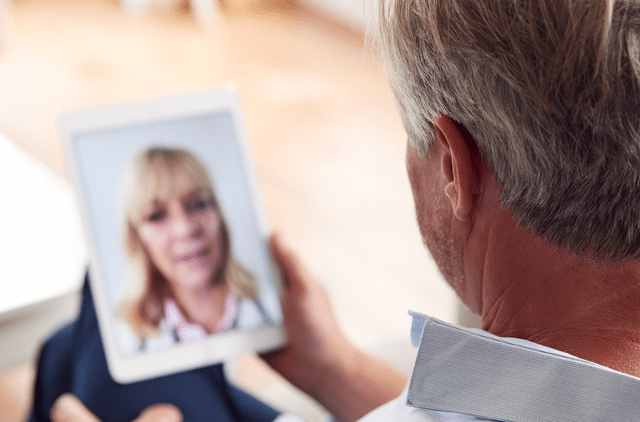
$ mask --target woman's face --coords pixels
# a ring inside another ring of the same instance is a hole
[[[174,192],[164,199],[155,199],[144,209],[141,222],[138,228],[139,237],[152,262],[174,288],[199,288],[208,286],[220,264],[222,252],[221,229],[221,220],[219,212],[215,207],[213,198],[204,188],[183,192]]]

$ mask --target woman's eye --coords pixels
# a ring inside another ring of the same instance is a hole
[[[197,210],[201,210],[207,207],[209,202],[204,199],[199,198],[187,202],[187,209],[190,210],[196,211]]]
[[[148,220],[152,222],[156,222],[162,220],[164,217],[164,211],[159,210],[153,212],[148,216]]]

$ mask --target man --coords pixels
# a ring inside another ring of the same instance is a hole
[[[407,165],[422,236],[447,281],[472,310],[482,315],[483,331],[466,330],[417,315],[415,323],[419,350],[411,381],[400,397],[367,416],[364,421],[498,420],[503,421],[587,421],[640,420],[640,234],[640,2],[614,0],[382,0],[379,25],[380,44],[391,84],[398,100],[408,134]],[[402,377],[348,344],[335,326],[326,298],[293,256],[275,240],[273,248],[288,285],[284,303],[291,345],[265,359],[296,385],[320,400],[340,420],[355,420],[399,392]]]

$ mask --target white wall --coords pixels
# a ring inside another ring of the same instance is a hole
[[[346,25],[354,29],[363,31],[365,28],[365,18],[370,12],[370,8],[373,0],[300,0],[300,4],[303,6],[321,13],[338,22]]]

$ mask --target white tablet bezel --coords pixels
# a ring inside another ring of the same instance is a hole
[[[64,116],[61,120],[61,128],[64,144],[67,167],[77,194],[90,255],[90,265],[91,287],[109,370],[114,380],[120,383],[129,383],[205,366],[224,361],[245,352],[263,352],[281,347],[286,341],[286,336],[281,322],[276,325],[268,325],[249,331],[232,331],[210,336],[201,341],[190,343],[181,343],[165,350],[141,353],[126,357],[119,351],[116,339],[113,305],[109,303],[86,196],[84,191],[76,152],[78,139],[84,134],[142,125],[223,112],[231,114],[238,146],[261,242],[268,252],[269,229],[265,210],[260,193],[258,180],[235,86],[229,85],[221,89],[173,98],[168,98],[145,102],[76,112]],[[279,291],[280,281],[276,267],[269,258],[270,268],[264,271],[271,271],[276,284],[275,288]]]

